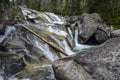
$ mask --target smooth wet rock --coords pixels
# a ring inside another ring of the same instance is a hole
[[[120,37],[120,29],[116,30],[115,30],[111,32],[111,37]]]
[[[88,73],[96,80],[120,80],[120,67],[119,65],[120,59],[119,55],[120,57],[120,38],[114,38],[110,39],[103,44],[95,48],[93,48],[87,51],[81,52],[74,57],[74,58]]]
[[[72,59],[66,58],[68,59],[64,59],[58,60],[53,63],[53,67],[55,75],[57,80],[93,80],[91,76],[86,72],[82,66],[78,64],[74,61]]]

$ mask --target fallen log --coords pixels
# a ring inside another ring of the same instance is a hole
[[[56,45],[51,42],[48,42],[46,39],[39,35],[35,32],[29,28],[22,24],[18,24],[14,26],[21,26],[22,27],[37,37],[46,43],[50,46],[52,47],[63,54],[63,55],[68,56],[65,52],[66,51],[63,51],[60,47]]]

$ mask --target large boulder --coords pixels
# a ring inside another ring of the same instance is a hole
[[[80,44],[82,41],[84,43],[90,39],[92,35],[93,35],[97,32],[97,30],[101,29],[100,33],[98,34],[96,34],[96,36],[93,36],[96,38],[97,35],[97,37],[100,37],[107,36],[107,37],[103,39],[104,38],[98,39],[97,38],[98,41],[98,42],[102,43],[109,38],[110,32],[110,27],[108,26],[104,23],[103,22],[101,18],[98,14],[94,13],[91,14],[83,13],[80,18],[80,21],[81,25],[79,25],[79,37],[81,41],[80,40]],[[106,32],[105,33],[105,34],[102,33]],[[104,40],[101,40],[102,39]]]
[[[79,73],[78,69],[79,70],[81,70],[80,66],[82,66],[85,70],[83,71],[87,71],[90,76],[92,76],[93,79],[98,80],[120,80],[120,69],[119,65],[120,59],[120,39],[119,37],[117,38],[113,38],[107,41],[103,44],[99,46],[86,51],[81,52],[74,57],[72,59],[77,62],[71,62],[71,63],[66,60],[70,58],[64,59],[59,60],[54,63],[53,62],[53,67],[55,71],[55,73],[60,75],[62,77],[66,79],[66,74],[67,75],[70,75],[74,73],[76,69],[73,67],[78,66],[77,69],[78,67],[76,74],[79,74],[79,76],[83,76],[84,77],[83,75],[80,75],[85,73],[81,72],[83,73]],[[80,79],[73,79],[74,77],[78,76],[76,75],[72,76],[67,76],[68,77],[67,80],[82,80]],[[60,78],[56,75],[56,76],[58,79]],[[72,79],[70,79],[71,77],[72,77]],[[68,72],[69,70],[69,74]]]
[[[89,13],[84,13],[80,16],[72,16],[66,17],[66,20],[65,27],[70,28],[72,30],[72,34],[73,38],[75,36],[75,32],[76,28],[78,28],[79,34],[78,33],[79,43],[86,43],[92,38],[94,38],[98,43],[102,43],[106,41],[108,38],[109,40],[111,30],[110,26],[106,25],[101,18],[97,13],[87,14]]]
[[[55,74],[55,75],[57,79],[58,80],[93,80],[91,76],[86,72],[82,66],[78,64],[73,60],[70,58],[65,59],[67,58],[60,60],[56,61],[53,63],[53,67]]]
[[[103,44],[98,47],[91,49],[87,51],[82,52],[76,55],[76,57],[74,59],[85,68],[88,73],[93,76],[94,79],[99,80],[119,80],[120,78],[119,64],[120,58],[119,60],[120,52],[120,38],[114,38],[112,39],[111,39],[107,41]]]
[[[115,30],[111,32],[111,37],[120,37],[120,29],[116,30]]]
[[[97,30],[95,34],[94,33],[94,37],[97,42],[102,43],[106,41],[108,38],[109,40],[109,36],[105,31],[101,30]]]

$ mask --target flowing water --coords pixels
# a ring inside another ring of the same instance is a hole
[[[0,43],[6,38],[7,38],[8,35],[13,31],[15,31],[15,27],[14,26],[10,27],[12,26],[7,26],[6,31],[5,29],[5,34],[4,35],[0,35]]]
[[[72,50],[77,53],[84,50],[88,49],[92,47],[95,47],[93,46],[80,44],[78,42],[78,29],[76,27],[75,32],[75,39],[74,37],[75,44],[75,48]],[[71,31],[70,30],[70,32],[71,32]]]
[[[41,45],[40,40],[39,42],[38,38],[35,37],[34,41],[36,46],[37,47],[42,50],[47,58],[51,61],[53,61],[59,59],[57,55],[53,54],[49,49],[49,48],[48,44],[46,44],[42,46]]]
[[[75,47],[72,51],[69,45],[68,44],[67,40],[65,39],[62,41],[61,41],[55,37],[54,36],[50,36],[59,46],[64,47],[65,52],[69,55],[75,54],[76,51],[76,53],[82,50],[87,49],[93,46],[83,45],[78,43],[78,30],[76,27],[75,32],[75,37],[73,37],[73,34],[70,28],[68,28],[68,29],[68,33],[66,32],[62,30],[58,29],[54,29],[52,26],[48,26],[50,27],[46,28],[46,31],[51,32],[53,34],[55,34],[61,36],[66,37],[68,34],[69,33],[72,39],[74,39],[75,45]],[[32,45],[33,45],[39,49],[40,49],[48,60],[52,62],[60,58],[60,55],[56,54],[56,52],[52,51],[49,45],[45,43],[39,39],[35,36],[31,34],[28,34],[28,36],[26,32],[27,37],[27,40],[28,38],[30,42],[31,40]],[[38,13],[38,15],[42,21],[44,21],[43,25],[44,24],[46,24],[46,22],[52,23],[53,24],[57,24],[55,23],[62,25],[64,23],[64,19],[62,17],[58,16],[53,13],[51,13],[45,12],[47,13],[40,12],[42,13]],[[36,69],[37,68],[46,68],[49,70],[45,73],[48,73],[47,77],[44,77],[44,76],[39,79],[42,80],[56,80],[54,74],[53,70],[50,64],[46,64],[41,66],[37,66],[33,67]],[[0,36],[0,43],[4,41],[2,40],[6,40],[4,39],[7,38],[9,34],[13,34],[11,33],[13,32],[17,29],[14,26],[10,27],[8,26],[5,31],[5,34]],[[33,13],[29,10],[23,8],[22,12],[24,13],[22,14],[26,16],[27,14],[31,14],[31,15],[29,15],[29,18],[33,18],[37,16],[35,15],[33,15],[30,13]],[[20,79],[15,77],[15,75],[12,76],[7,78],[7,80],[32,80],[28,77],[29,78]],[[37,56],[34,56],[28,53],[25,54],[30,56],[29,57],[33,58],[34,59],[39,62],[39,59],[37,59]],[[4,80],[4,78],[1,74],[0,72],[0,80]],[[27,50],[26,51],[27,53]]]

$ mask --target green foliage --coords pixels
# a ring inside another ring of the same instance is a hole
[[[98,13],[106,23],[110,24],[115,25],[115,26],[117,29],[119,24],[120,26],[120,13],[119,15],[120,11],[120,0],[17,0],[17,4],[20,5],[25,5],[29,8],[37,10],[44,12],[46,11],[51,12],[52,12],[62,15],[79,15],[84,12],[91,13]],[[13,2],[9,2],[9,0],[0,0],[0,3],[8,4],[16,6],[15,5],[15,3]],[[13,17],[15,16],[17,11],[15,10],[13,10]],[[48,5],[44,7],[42,4],[44,3]],[[0,15],[3,11],[0,7]]]
[[[120,25],[113,25],[113,30],[115,30],[120,29]]]
[[[9,0],[0,0],[0,3],[4,3],[9,4]]]
[[[110,23],[113,25],[120,25],[120,16],[117,17],[112,19],[111,18]]]
[[[120,29],[120,16],[114,18],[111,18],[109,21],[109,23],[113,25],[114,26],[113,29],[115,30]]]

